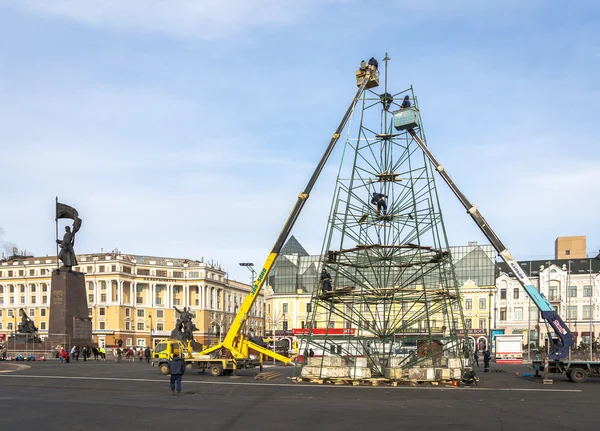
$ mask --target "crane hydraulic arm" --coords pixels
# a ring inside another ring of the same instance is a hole
[[[541,313],[542,318],[551,326],[558,338],[557,340],[549,337],[551,348],[549,360],[561,360],[567,356],[570,348],[574,341],[570,330],[547,299],[538,291],[514,258],[486,221],[475,205],[471,203],[455,184],[444,168],[436,159],[414,129],[410,128],[408,132],[419,146],[441,176],[465,208],[469,214],[496,250],[500,256],[509,267],[517,279]]]
[[[204,350],[201,354],[208,354],[220,349],[225,349],[229,351],[233,358],[244,358],[249,347],[267,356],[273,357],[284,362],[290,362],[291,360],[268,350],[244,338],[240,333],[241,329],[246,321],[250,311],[255,302],[270,271],[304,206],[316,182],[322,171],[355,107],[369,82],[370,73],[376,72],[367,72],[367,78],[363,80],[346,112],[333,135],[324,153],[303,192],[299,194],[295,204],[275,243],[249,294],[247,295],[233,321],[222,343]]]

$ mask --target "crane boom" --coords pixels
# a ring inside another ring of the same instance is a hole
[[[272,352],[272,354],[249,340],[241,341],[240,331],[247,319],[250,311],[256,300],[266,280],[271,269],[301,212],[315,184],[335,146],[355,107],[368,84],[371,72],[367,72],[366,77],[360,85],[354,97],[331,139],[321,159],[315,169],[304,190],[299,194],[295,204],[261,270],[258,274],[250,292],[246,297],[234,319],[222,343],[204,350],[201,354],[207,354],[223,348],[229,350],[234,358],[244,358],[249,347],[264,354],[285,362],[290,362],[289,359]]]
[[[568,354],[570,346],[574,343],[571,331],[550,303],[536,288],[506,247],[487,222],[476,206],[472,204],[460,190],[443,167],[436,159],[413,128],[407,128],[409,133],[462,204],[483,233],[510,269],[541,313],[542,318],[546,320],[558,337],[558,342],[549,336],[552,351],[549,356],[549,360],[559,360],[565,358]]]

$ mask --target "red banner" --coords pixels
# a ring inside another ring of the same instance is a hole
[[[311,329],[305,328],[293,328],[292,331],[294,335],[308,335],[310,330],[311,335],[355,335],[355,328],[315,328]]]

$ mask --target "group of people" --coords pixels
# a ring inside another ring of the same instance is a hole
[[[137,356],[137,358],[141,364],[145,359],[146,363],[150,363],[151,355],[151,351],[150,347],[146,346],[145,348],[141,347],[133,347],[124,349],[118,346],[115,346],[113,353],[115,361],[120,363],[124,355],[126,361],[134,362]]]

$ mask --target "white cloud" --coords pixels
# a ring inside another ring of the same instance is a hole
[[[205,40],[211,40],[234,37],[255,28],[275,28],[285,26],[297,21],[306,15],[318,2],[311,0],[298,1],[292,0],[221,0],[217,1],[197,0],[58,0],[49,1],[38,0],[13,0],[13,7],[23,8],[35,13],[54,15],[91,25],[164,33],[182,37],[190,37]]]

